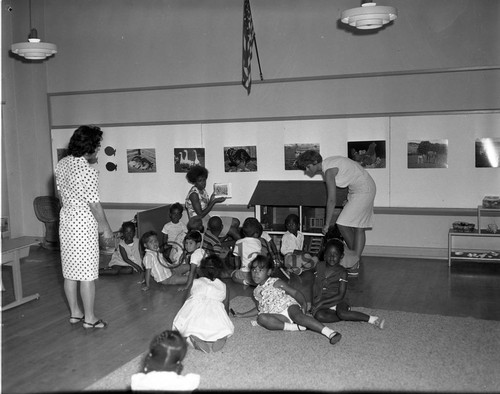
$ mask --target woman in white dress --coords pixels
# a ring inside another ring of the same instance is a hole
[[[234,326],[228,315],[229,309],[229,294],[224,283],[219,278],[223,265],[222,260],[216,255],[210,255],[202,260],[199,271],[200,277],[193,281],[189,296],[175,317],[173,323],[173,330],[178,330],[191,346],[206,353],[220,351],[225,344],[226,339],[234,333]]]
[[[95,281],[98,277],[99,269],[99,231],[105,241],[113,238],[113,234],[100,202],[98,186],[98,171],[88,164],[96,162],[103,134],[100,128],[95,126],[81,126],[73,132],[67,151],[68,155],[58,162],[55,173],[57,186],[62,204],[60,215],[60,235],[61,259],[64,282],[64,288],[70,311],[69,323],[74,324],[83,322],[83,328],[105,328],[108,324],[94,315]],[[80,307],[78,297],[78,283],[80,283],[80,293],[84,308]]]
[[[317,174],[322,174],[326,182],[327,190],[327,197],[326,216],[323,231],[325,235],[329,228],[335,224],[334,213],[336,202],[336,187],[348,188],[348,194],[347,201],[336,221],[338,227],[349,249],[354,251],[354,264],[348,264],[347,268],[351,268],[350,275],[356,277],[359,270],[359,261],[365,245],[366,239],[365,230],[373,226],[373,209],[376,190],[376,185],[369,173],[358,163],[346,157],[340,156],[332,156],[324,159],[317,151],[308,150],[301,154],[297,159],[297,167],[303,170],[310,178]]]

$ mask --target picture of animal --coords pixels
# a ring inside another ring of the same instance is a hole
[[[193,166],[198,165],[205,166],[205,148],[174,148],[174,166],[175,172],[187,172]]]
[[[156,154],[154,148],[147,149],[131,149],[127,150],[127,162],[128,172],[131,173],[152,172],[156,172]]]
[[[382,139],[381,141],[368,141],[348,142],[348,157],[359,163],[366,168],[386,168],[386,148],[385,150],[386,143]]]
[[[431,141],[425,140],[420,141],[418,140],[408,141],[408,168],[447,168],[447,146],[448,148],[447,140],[435,140]]]

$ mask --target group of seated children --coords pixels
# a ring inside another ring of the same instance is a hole
[[[285,221],[287,231],[283,236],[279,254],[277,247],[256,218],[250,217],[243,222],[240,239],[236,240],[233,248],[223,245],[220,238],[222,223],[218,216],[211,217],[205,230],[201,219],[194,217],[185,227],[180,221],[183,209],[181,204],[172,204],[170,212],[171,221],[162,228],[163,242],[169,246],[167,250],[161,248],[157,233],[152,230],[143,234],[139,243],[135,235],[135,225],[129,221],[122,225],[123,239],[108,266],[100,273],[128,273],[144,271],[142,290],[149,291],[151,278],[161,285],[181,285],[179,291],[187,290],[185,302],[174,319],[173,328],[181,333],[189,345],[206,353],[219,351],[234,331],[234,326],[228,316],[230,312],[235,317],[258,317],[254,323],[270,330],[286,330],[299,331],[308,329],[323,334],[333,345],[340,340],[341,334],[322,324],[345,320],[366,322],[383,329],[384,319],[351,310],[346,298],[348,271],[340,264],[344,254],[344,242],[337,238],[329,239],[318,257],[303,251],[304,236],[299,230],[299,217],[290,214]],[[222,278],[230,278],[241,285],[255,287],[253,294],[258,306],[247,312],[229,311],[229,293]],[[279,267],[288,279],[290,273],[300,274],[304,270],[311,270],[314,274],[312,302],[308,304],[302,293],[276,274]],[[138,254],[139,244],[144,248],[142,263]]]

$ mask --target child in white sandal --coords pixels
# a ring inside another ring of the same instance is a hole
[[[255,298],[258,302],[258,307],[252,309],[246,312],[234,312],[234,317],[250,317],[257,316],[257,323],[261,326],[269,330],[302,331],[308,329],[320,333],[328,338],[331,344],[337,343],[341,338],[341,334],[324,325],[313,317],[305,314],[306,305],[306,301],[302,293],[291,286],[279,278],[271,277],[274,267],[273,262],[266,256],[259,255],[251,262],[251,268],[252,278],[257,285],[253,293]]]

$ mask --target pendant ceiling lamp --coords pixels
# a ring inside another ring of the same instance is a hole
[[[37,30],[32,27],[31,16],[31,0],[29,0],[29,7],[30,31],[28,38],[28,42],[16,43],[11,45],[11,49],[12,53],[30,60],[42,60],[57,53],[57,47],[55,44],[43,42],[38,38]]]
[[[397,18],[397,8],[390,6],[377,6],[376,3],[369,1],[364,1],[361,6],[343,11],[341,15],[341,21],[354,27],[360,29],[368,30],[369,29],[377,29]]]

